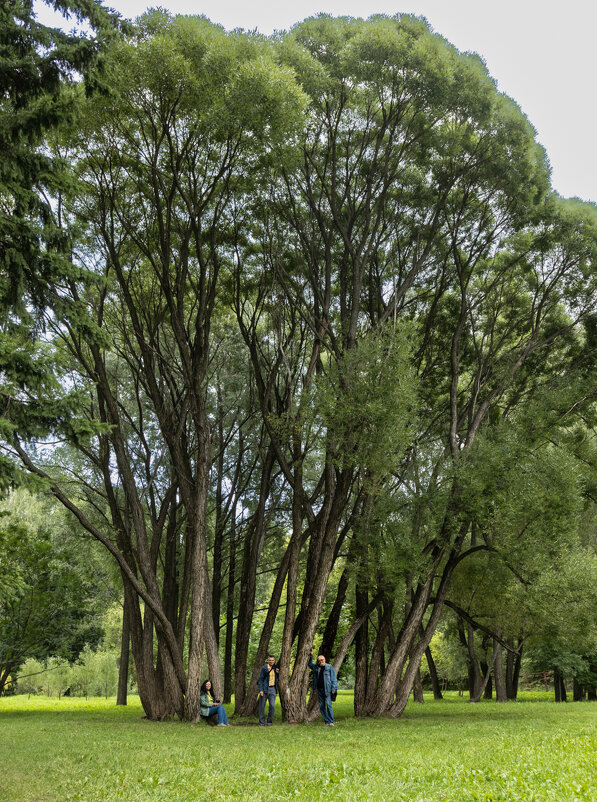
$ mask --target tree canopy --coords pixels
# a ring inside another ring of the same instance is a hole
[[[570,431],[582,426],[592,436],[597,212],[594,205],[560,199],[550,188],[548,162],[528,120],[512,100],[500,94],[480,58],[459,52],[420,19],[404,15],[358,19],[317,16],[271,38],[226,31],[206,20],[153,10],[103,46],[101,92],[88,97],[78,84],[67,89],[73,125],[59,126],[44,141],[44,157],[61,163],[66,179],[52,185],[44,210],[62,244],[59,271],[36,273],[44,292],[35,337],[30,326],[5,348],[3,430],[6,465],[36,477],[114,557],[121,573],[141,698],[148,717],[197,719],[205,655],[216,693],[234,694],[237,713],[252,712],[257,672],[272,648],[280,654],[280,690],[284,716],[295,723],[315,714],[305,703],[308,658],[315,639],[339,671],[350,652],[355,672],[355,713],[401,715],[446,604],[459,609],[472,627],[484,625],[500,654],[537,613],[559,556],[568,560],[571,590],[575,563],[595,554],[581,522],[593,502],[586,492],[593,468],[584,467]],[[482,587],[489,577],[504,590],[491,610],[469,604],[471,587]],[[17,360],[36,367],[35,380],[22,381]]]

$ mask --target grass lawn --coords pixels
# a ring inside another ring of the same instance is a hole
[[[330,729],[318,723],[291,727],[277,720],[272,728],[260,728],[244,720],[228,728],[145,721],[137,698],[125,708],[116,708],[114,700],[0,698],[0,802],[67,802],[71,800],[144,800],[148,802],[225,799],[286,799],[307,797],[311,800],[547,800],[597,800],[597,703],[572,703],[557,705],[542,694],[522,694],[520,701],[501,704],[486,701],[473,706],[454,695],[440,703],[428,698],[423,706],[410,703],[402,719],[355,720],[352,716],[352,695],[341,691],[335,704],[336,726]]]

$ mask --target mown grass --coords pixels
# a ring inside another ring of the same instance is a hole
[[[138,700],[132,699],[127,708],[116,708],[113,700],[54,699],[17,697],[0,699],[0,801],[5,802],[68,802],[72,800],[142,800],[150,802],[220,799],[288,799],[306,796],[313,800],[551,800],[597,800],[597,703],[556,704],[539,694],[527,694],[517,703],[483,702],[474,706],[455,696],[439,703],[427,698],[425,705],[410,704],[402,719],[354,720],[351,694],[342,691],[335,706],[337,726],[329,729],[318,723],[291,727],[277,721],[271,729],[240,723],[227,729],[174,722],[154,723],[144,720]]]

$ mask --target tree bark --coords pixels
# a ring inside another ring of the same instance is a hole
[[[478,703],[480,700],[484,692],[488,682],[497,657],[496,651],[494,649],[493,657],[491,663],[487,668],[485,675],[482,679],[481,685],[479,687],[476,695],[471,697],[469,701],[472,703]]]
[[[503,653],[501,644],[496,640],[494,640],[493,648],[494,650],[494,673],[496,692],[496,702],[504,702],[508,700],[506,685],[504,674],[503,659]]]
[[[427,647],[425,651],[428,666],[435,700],[442,700],[443,698],[436,667],[430,647]]]
[[[234,603],[235,581],[236,559],[236,527],[235,510],[233,510],[229,544],[229,557],[228,580],[226,604],[226,628],[225,645],[224,668],[224,692],[223,701],[230,704],[232,692],[232,651],[234,619]]]
[[[355,717],[365,715],[367,698],[368,660],[369,643],[368,636],[368,622],[366,619],[355,637],[355,672],[354,699],[353,703]],[[368,607],[368,590],[362,585],[358,583],[355,590],[356,616],[359,617]]]
[[[130,636],[130,626],[129,613],[125,594],[123,604],[123,609],[121,639],[121,649],[119,663],[119,669],[116,706],[127,705],[128,676],[129,666]]]
[[[413,694],[413,701],[421,704],[424,702],[423,693],[423,686],[421,678],[420,668],[418,668],[416,672],[412,690]]]
[[[554,668],[554,686],[555,702],[567,702],[567,694],[563,675],[559,669]]]
[[[271,444],[266,453],[262,468],[258,503],[255,511],[248,523],[244,539],[242,561],[240,571],[240,582],[238,616],[236,626],[234,688],[235,696],[235,711],[243,715],[243,711],[247,692],[247,668],[248,654],[255,599],[257,568],[265,537],[266,505],[270,494],[272,469],[274,464],[274,450]],[[252,693],[250,688],[251,702],[252,708]]]
[[[518,651],[515,655],[511,650],[507,650],[506,663],[506,690],[508,700],[516,700],[518,691],[522,654],[522,641],[518,641]],[[514,642],[512,638],[507,640],[508,645],[514,648]]]
[[[573,683],[573,701],[585,701],[586,697],[586,691],[583,685],[574,676]]]

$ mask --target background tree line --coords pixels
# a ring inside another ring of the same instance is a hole
[[[6,482],[27,475],[58,500],[115,559],[124,585],[123,643],[130,642],[142,704],[149,717],[197,720],[205,659],[214,687],[245,716],[255,708],[257,674],[268,652],[280,654],[280,700],[286,720],[296,723],[317,713],[306,704],[308,656],[314,641],[340,671],[348,654],[354,662],[356,715],[400,715],[420,678],[420,666],[447,608],[457,614],[457,634],[468,655],[471,692],[477,698],[492,668],[499,699],[513,692],[522,650],[535,641],[558,671],[564,652],[594,667],[597,563],[593,492],[595,477],[594,403],[596,211],[592,204],[558,198],[550,188],[548,160],[515,102],[500,94],[479,57],[460,53],[419,19],[404,15],[360,20],[319,16],[271,38],[223,30],[204,19],[152,11],[118,34],[108,18],[99,62],[87,69],[89,92],[66,70],[61,86],[4,101],[3,115],[59,98],[63,110],[38,131],[24,151],[51,163],[53,176],[32,175],[28,191],[36,204],[20,206],[15,185],[3,179],[3,201],[15,221],[42,229],[27,272],[4,253],[3,279],[10,290],[3,307],[2,436]]]

